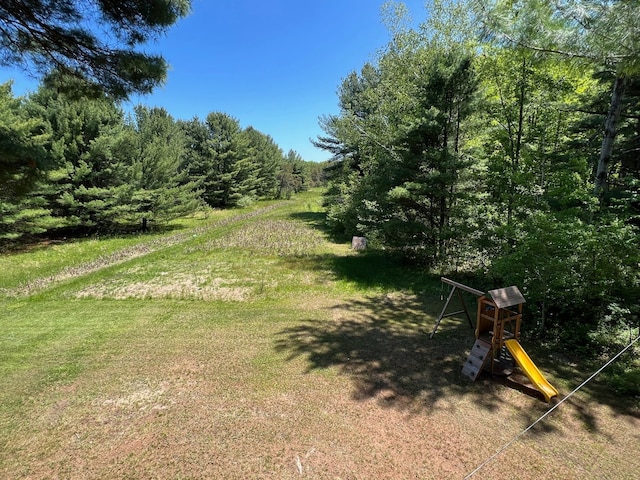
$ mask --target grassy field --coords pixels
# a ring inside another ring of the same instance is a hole
[[[310,192],[291,201],[261,204],[242,211],[220,212],[184,221],[166,234],[44,243],[0,258],[0,478],[281,479],[463,478],[548,410],[548,404],[484,376],[471,384],[459,372],[475,338],[465,318],[445,318],[433,339],[428,338],[442,305],[439,278],[403,266],[374,252],[360,254],[326,236],[319,227],[323,216],[318,192]],[[487,479],[537,478],[634,479],[640,471],[640,412],[635,403],[618,399],[596,380],[519,438],[473,477]],[[563,396],[589,376],[593,369],[523,340],[523,345]]]

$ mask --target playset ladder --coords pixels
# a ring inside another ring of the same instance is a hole
[[[475,381],[482,370],[484,366],[491,357],[490,353],[491,349],[491,345],[480,339],[477,339],[472,348],[462,370],[462,374],[466,376],[473,381]]]

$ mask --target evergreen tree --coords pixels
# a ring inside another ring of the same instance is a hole
[[[304,162],[301,156],[295,150],[289,150],[282,164],[279,179],[279,197],[284,198],[289,198],[292,194],[302,192],[308,188]]]
[[[356,210],[363,200],[358,192],[365,175],[364,163],[368,157],[364,141],[371,136],[365,128],[374,116],[379,106],[379,98],[381,75],[378,69],[370,63],[366,63],[359,73],[353,72],[347,76],[340,86],[338,92],[339,115],[325,116],[320,119],[320,125],[326,134],[311,142],[315,147],[323,149],[332,155],[326,173],[329,184],[325,196],[328,223],[337,233],[351,235],[362,232],[358,229],[358,215]],[[372,127],[367,127],[370,133]]]
[[[328,200],[331,218],[344,226],[345,233],[364,234],[384,245],[400,248],[407,253],[431,261],[444,256],[464,222],[462,210],[466,187],[465,172],[467,162],[462,151],[462,123],[468,112],[476,85],[470,57],[452,45],[449,50],[412,32],[399,32],[380,60],[377,68],[367,64],[360,75],[351,74],[340,88],[341,115],[326,122],[327,131],[335,140],[318,139],[317,145],[325,144],[330,150],[339,145],[341,167],[330,188]]]
[[[189,179],[188,172],[181,168],[185,151],[186,141],[184,132],[173,118],[163,108],[151,108],[138,105],[135,109],[135,118],[137,151],[132,160],[132,183],[134,190],[132,201],[136,217],[141,221],[144,229],[148,221],[163,222],[194,211],[200,204],[199,182]]]
[[[36,118],[31,118],[23,106],[22,100],[13,97],[11,82],[0,85],[0,138],[0,183],[2,194],[5,198],[25,193],[36,178],[38,178],[46,167],[48,158],[44,146],[44,142],[47,138],[46,124]]]
[[[43,199],[31,194],[34,183],[41,177],[42,171],[49,159],[45,148],[48,137],[48,130],[44,122],[28,115],[22,100],[13,97],[10,82],[0,86],[0,238],[14,238],[26,233],[39,233],[45,230],[51,219],[50,214]]]
[[[52,87],[47,81],[31,98],[28,104],[29,114],[50,124],[51,132],[47,148],[58,166],[48,172],[46,181],[40,182],[34,196],[45,200],[44,205],[56,220],[50,227],[70,229],[79,233],[119,230],[141,224],[143,217],[148,221],[164,221],[194,210],[197,204],[195,185],[187,180],[186,173],[178,171],[184,150],[184,136],[173,120],[164,110],[136,107],[136,124],[128,124],[120,107],[109,96],[72,98]]]
[[[278,181],[279,173],[283,160],[283,156],[282,151],[275,142],[272,137],[257,130],[252,127],[248,127],[241,134],[246,137],[250,152],[253,157],[252,161],[256,166],[257,185],[256,194],[262,198],[275,198],[278,194]]]
[[[252,201],[257,197],[258,183],[257,173],[258,169],[253,156],[249,151],[249,143],[246,136],[241,135],[242,130],[238,121],[225,113],[213,112],[207,116],[206,124],[209,131],[209,137],[214,159],[215,174],[211,181],[211,206],[218,207],[233,207],[242,205]]]
[[[186,144],[181,169],[187,172],[190,179],[196,182],[200,185],[202,200],[209,205],[214,205],[218,200],[215,190],[217,179],[218,171],[215,160],[215,152],[210,137],[210,132],[206,124],[196,117],[188,121],[177,122],[184,134]]]
[[[326,185],[326,169],[328,166],[328,162],[306,162],[305,165],[306,165],[307,185],[311,188],[321,187]]]
[[[47,181],[41,183],[37,193],[46,199],[47,206],[58,221],[59,227],[87,230],[102,230],[115,228],[121,219],[122,205],[127,203],[130,192],[128,167],[121,159],[114,155],[114,151],[127,152],[126,146],[131,145],[131,132],[127,132],[124,123],[124,114],[114,101],[106,96],[71,99],[46,82],[30,99],[28,106],[31,115],[41,118],[50,125],[51,133],[48,149],[57,166],[49,172]]]

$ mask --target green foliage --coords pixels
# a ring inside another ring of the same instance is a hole
[[[561,212],[583,220],[590,218],[596,206],[592,192],[592,151],[585,150],[581,144],[583,132],[575,128],[576,122],[585,116],[578,111],[582,93],[596,87],[597,83],[589,78],[589,71],[580,71],[537,58],[526,50],[496,49],[486,48],[484,54],[475,61],[482,80],[482,97],[478,104],[482,106],[474,119],[475,133],[473,154],[483,166],[482,189],[487,193],[482,206],[482,229],[475,237],[478,246],[492,257],[510,253],[520,231],[529,229],[532,215],[545,215],[549,212]]]
[[[83,80],[82,85],[95,92],[104,91],[118,98],[125,97],[134,92],[147,93],[163,81],[167,70],[167,65],[162,57],[140,51],[139,47],[162,34],[181,17],[190,12],[190,0],[163,0],[122,2],[118,0],[66,1],[43,0],[27,2],[14,1],[4,2],[0,5],[0,65],[19,65],[29,70],[44,73],[57,70],[66,76]],[[73,92],[72,86],[68,84],[67,92]]]
[[[248,127],[240,133],[246,138],[248,145],[248,154],[251,158],[251,163],[255,164],[257,182],[256,195],[260,198],[272,199],[278,197],[279,185],[279,173],[284,159],[282,151],[271,137],[259,131],[252,127]]]
[[[44,198],[57,222],[58,227],[76,229],[109,230],[119,223],[128,209],[126,205],[131,194],[130,177],[130,153],[135,142],[132,132],[125,127],[123,111],[108,97],[71,99],[53,89],[43,86],[30,98],[29,107],[31,114],[39,117],[50,125],[51,131],[49,151],[56,168],[51,170],[46,181],[41,182],[35,193]]]
[[[209,206],[216,207],[234,207],[240,204],[246,205],[257,199],[259,190],[267,191],[274,186],[274,178],[270,178],[262,185],[259,175],[273,173],[273,148],[270,153],[272,158],[265,158],[264,153],[269,149],[267,139],[260,139],[257,133],[245,133],[241,128],[238,120],[222,112],[211,112],[204,123],[196,118],[184,124],[183,128],[187,135],[188,150],[183,165],[192,179],[201,179],[203,191],[202,197]]]
[[[464,153],[460,133],[477,85],[469,56],[461,49],[449,49],[407,33],[397,36],[376,67],[365,65],[360,75],[353,73],[344,81],[340,90],[341,116],[326,119],[324,127],[333,140],[319,138],[317,145],[340,154],[336,161],[342,164],[331,169],[333,184],[328,193],[329,216],[345,233],[363,234],[379,244],[401,249],[411,256],[416,256],[432,263],[443,256],[463,227],[459,214],[464,210],[469,184],[464,171],[469,161]]]
[[[604,195],[604,204],[610,209],[623,217],[628,217],[636,226],[640,226],[640,163],[638,155],[640,148],[640,135],[638,135],[640,124],[638,113],[640,109],[640,76],[626,76],[626,84],[624,100],[616,135],[616,146],[609,165],[608,188]],[[600,94],[593,97],[593,109],[601,108],[608,102],[611,93],[602,88]],[[598,79],[604,87],[611,83],[611,75],[601,74]]]
[[[109,97],[69,97],[46,84],[30,97],[24,108],[29,116],[47,126],[49,133],[44,146],[49,164],[55,166],[43,176],[29,195],[15,201],[21,216],[15,215],[5,208],[5,217],[15,225],[16,235],[60,229],[77,233],[104,232],[140,227],[143,218],[151,222],[163,222],[192,211],[200,204],[195,183],[188,181],[186,173],[180,171],[185,145],[184,136],[174,120],[163,109],[136,108],[136,124],[128,124],[120,107]]]
[[[47,159],[45,143],[48,138],[46,124],[36,118],[30,117],[24,107],[23,101],[13,97],[11,83],[0,84],[0,184],[2,188],[1,197],[5,199],[26,192],[46,167]]]
[[[638,75],[640,69],[640,36],[634,26],[640,19],[640,11],[630,2],[611,2],[600,0],[578,0],[570,2],[553,3],[541,1],[521,2],[494,0],[474,0],[473,4],[484,27],[484,36],[503,46],[519,47],[549,57],[559,58],[565,62],[573,62],[577,59],[581,64],[609,74],[611,95],[607,110],[598,162],[594,177],[594,189],[604,205],[609,185],[609,172],[613,155],[615,138],[618,130],[628,76]]]
[[[307,166],[300,155],[296,151],[290,150],[282,162],[280,169],[278,181],[278,198],[290,198],[292,194],[299,193],[308,189],[312,184],[306,172]]]
[[[637,22],[638,10],[626,2],[580,1],[566,3],[482,1],[471,2],[483,27],[484,38],[492,43],[484,45],[480,65],[485,91],[483,114],[493,127],[486,131],[482,156],[487,159],[487,220],[482,247],[490,252],[491,271],[499,277],[524,286],[533,302],[527,308],[542,325],[550,327],[555,337],[576,348],[605,343],[603,336],[592,336],[605,327],[615,334],[626,324],[611,319],[631,317],[637,309],[638,285],[638,231],[634,228],[635,190],[640,171],[633,153],[637,146],[637,103],[631,94],[640,54],[639,37],[631,25]]]
[[[623,396],[636,397],[640,396],[640,366],[632,366],[624,365],[620,367],[614,366],[613,372],[607,372],[609,382],[616,393]]]
[[[521,225],[508,253],[494,260],[490,272],[497,283],[508,285],[518,285],[528,302],[527,309],[531,319],[539,323],[539,329],[550,328],[564,336],[563,332],[572,337],[569,343],[576,346],[589,344],[588,333],[607,323],[613,332],[621,326],[618,322],[621,318],[631,318],[629,310],[623,316],[614,305],[623,304],[638,309],[637,299],[640,292],[640,279],[637,268],[640,258],[637,232],[631,227],[616,219],[587,223],[575,217],[550,214],[538,212]]]
[[[197,181],[189,180],[187,172],[180,169],[185,151],[185,138],[182,130],[171,116],[163,108],[150,108],[139,106],[135,108],[136,134],[137,148],[133,151],[138,152],[132,159],[130,184],[134,189],[131,201],[131,211],[127,219],[137,222],[143,219],[152,221],[165,222],[196,210],[200,204],[200,200]]]
[[[42,199],[31,195],[30,191],[48,166],[49,160],[46,150],[46,144],[49,138],[46,123],[29,115],[22,100],[13,97],[10,83],[0,85],[0,239],[18,237],[23,233],[39,233],[45,230],[45,225],[50,222],[50,212]]]
[[[259,199],[288,198],[291,194],[300,192],[307,188],[321,185],[324,181],[323,171],[324,165],[304,161],[297,152],[291,151],[285,156],[271,137],[251,127],[241,129],[238,120],[221,112],[213,112],[208,115],[205,123],[196,118],[180,124],[186,136],[187,145],[182,166],[188,173],[191,179],[201,182],[203,199],[208,205],[216,207],[244,207]]]
[[[184,154],[180,169],[186,171],[190,180],[198,182],[202,190],[200,195],[203,201],[210,205],[215,202],[215,198],[213,188],[213,183],[216,177],[217,172],[214,160],[214,152],[209,137],[209,131],[205,123],[196,117],[191,120],[178,122],[185,138],[185,145]]]
[[[602,65],[612,66],[620,73],[630,74],[637,73],[640,66],[640,37],[635,27],[640,19],[640,13],[633,2],[624,1],[614,2],[603,0],[575,0],[567,2],[549,2],[541,0],[473,0],[471,3],[477,12],[482,23],[485,38],[496,40],[503,44],[523,47],[542,52]]]

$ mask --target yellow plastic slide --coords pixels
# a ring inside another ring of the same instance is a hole
[[[549,402],[551,398],[558,395],[558,391],[547,381],[540,371],[527,354],[517,340],[513,339],[505,340],[505,344],[518,365],[529,379],[544,396],[546,401]]]

